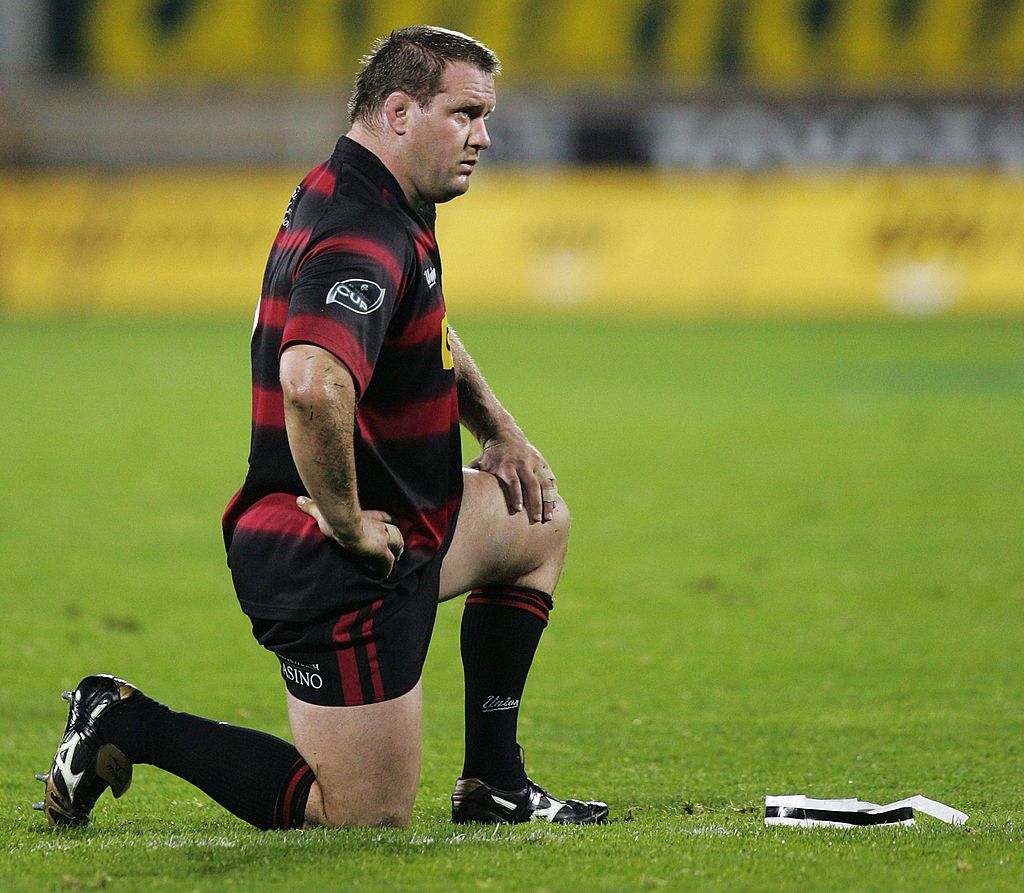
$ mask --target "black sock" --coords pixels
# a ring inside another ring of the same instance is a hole
[[[463,778],[476,778],[503,790],[516,790],[526,785],[526,775],[520,759],[517,742],[517,724],[519,704],[536,649],[552,608],[551,596],[538,590],[516,586],[490,586],[472,591],[466,600],[461,629],[461,649],[465,678],[465,708],[466,746]]]
[[[173,711],[141,693],[137,693],[100,719],[98,731],[102,739],[117,746],[133,764],[152,764],[192,783],[235,815],[263,830],[302,827],[308,794],[315,777],[294,746],[285,741],[264,733]]]

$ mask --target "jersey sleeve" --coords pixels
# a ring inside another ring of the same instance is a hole
[[[321,239],[308,249],[298,265],[289,300],[288,317],[282,336],[281,352],[295,343],[311,343],[329,351],[345,364],[352,375],[360,394],[365,391],[403,289],[406,254],[403,235],[392,238],[353,232],[338,232]]]

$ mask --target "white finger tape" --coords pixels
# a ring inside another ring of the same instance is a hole
[[[556,487],[544,487],[542,490],[542,500],[546,502],[554,502],[557,498],[558,492]]]
[[[816,799],[798,795],[765,796],[765,825],[816,827],[866,827],[884,825],[915,825],[915,811],[929,815],[951,825],[962,825],[968,821],[968,815],[943,803],[918,795],[883,805],[851,798],[837,799]]]

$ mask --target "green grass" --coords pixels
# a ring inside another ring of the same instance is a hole
[[[259,834],[228,815],[187,784],[142,766],[126,799],[102,798],[88,830],[55,833],[28,806],[42,790],[31,773],[46,770],[66,714],[57,693],[91,671],[117,672],[173,706],[286,735],[287,727],[275,660],[256,646],[234,601],[219,539],[219,511],[242,478],[248,439],[247,325],[32,324],[0,321],[4,357],[0,527],[0,766],[0,888],[7,890],[227,890],[1020,889],[1024,827],[1024,522],[1024,326],[1019,322],[771,324],[466,323],[460,332],[494,386],[554,466],[575,518],[569,567],[527,691],[520,732],[534,777],[554,791],[605,797],[614,819],[605,829],[455,828],[446,820],[450,787],[461,765],[461,672],[457,651],[458,605],[442,606],[427,669],[423,778],[413,824],[406,830]],[[764,795],[794,793],[888,800],[920,792],[967,811],[968,827],[954,830],[925,818],[916,829],[831,832],[763,828]]]

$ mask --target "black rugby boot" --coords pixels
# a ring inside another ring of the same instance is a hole
[[[519,823],[529,821],[546,821],[558,824],[603,824],[607,822],[608,806],[602,801],[558,800],[528,779],[526,787],[516,791],[499,790],[477,779],[458,779],[452,797],[452,821],[458,824],[474,822],[485,823]]]
[[[137,693],[137,689],[125,681],[110,675],[93,675],[83,679],[73,692],[63,692],[65,699],[70,701],[69,715],[63,737],[58,747],[49,774],[37,775],[37,779],[46,783],[44,799],[32,807],[44,812],[50,826],[83,826],[88,824],[90,812],[101,794],[109,787],[115,797],[121,797],[132,783],[132,764],[115,745],[99,741],[96,730],[96,720],[109,710],[117,708]]]
[[[547,821],[552,823],[585,825],[606,823],[609,811],[606,803],[600,801],[558,800],[528,778],[524,787],[513,791],[502,790],[475,778],[461,778],[456,783],[452,798],[452,821],[458,824],[474,822],[485,823],[520,823],[528,821]],[[519,759],[525,769],[525,757],[522,747],[518,747]]]

